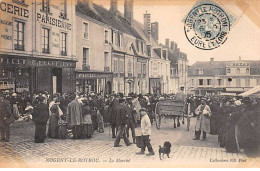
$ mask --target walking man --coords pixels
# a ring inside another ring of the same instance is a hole
[[[125,101],[124,99],[119,99],[119,102],[120,106],[119,110],[117,117],[117,127],[118,129],[116,139],[114,145],[114,147],[120,147],[120,145],[119,145],[121,137],[123,137],[124,141],[127,147],[128,146],[132,143],[129,142],[129,140],[126,135],[126,131],[127,117],[127,113],[126,109],[124,105]]]
[[[152,146],[150,142],[149,136],[151,135],[151,123],[145,108],[141,108],[139,111],[141,115],[141,128],[142,136],[144,144],[145,145],[141,148],[141,152],[136,153],[139,155],[145,154],[145,149],[147,146],[149,153],[147,155],[147,156],[151,156],[155,154],[153,150]]]
[[[5,121],[10,118],[12,114],[11,110],[11,106],[9,101],[4,99],[4,95],[2,94],[0,94],[0,125],[1,137],[1,141],[5,141],[8,142],[10,137],[10,135],[9,124]]]
[[[128,139],[129,137],[129,129],[131,129],[133,141],[134,145],[136,143],[135,134],[136,120],[135,122],[134,110],[132,104],[132,99],[133,98],[129,97],[127,98],[127,102],[125,106],[126,106],[127,116],[128,120],[127,118],[127,126],[126,131]]]
[[[195,140],[199,140],[200,138],[201,132],[203,132],[203,136],[201,140],[201,141],[205,141],[206,139],[206,133],[209,133],[210,131],[210,120],[211,112],[210,107],[206,104],[206,100],[207,99],[203,98],[201,100],[201,105],[199,105],[195,112],[197,114],[197,118],[195,130],[195,138],[192,139]]]
[[[35,124],[35,143],[44,143],[46,136],[46,128],[47,122],[49,118],[49,109],[48,105],[44,102],[44,97],[40,96],[38,97],[39,103],[34,109],[33,114],[33,120]]]

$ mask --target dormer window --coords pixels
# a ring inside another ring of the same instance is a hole
[[[199,69],[199,75],[203,75],[204,71],[203,69]]]
[[[227,73],[231,73],[231,72],[230,68],[227,68],[226,72],[227,70]]]
[[[246,74],[249,74],[250,70],[248,67],[246,70]]]

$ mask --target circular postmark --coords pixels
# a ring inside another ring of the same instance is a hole
[[[200,49],[207,50],[211,50],[219,47],[220,46],[227,40],[228,34],[230,30],[230,23],[228,15],[219,6],[212,4],[202,4],[193,8],[189,13],[185,19],[184,28],[185,34],[189,42],[194,46]]]

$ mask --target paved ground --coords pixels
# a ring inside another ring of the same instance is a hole
[[[17,122],[12,125],[11,130],[11,139],[9,143],[0,143],[0,166],[25,167],[41,166],[56,167],[67,167],[71,166],[76,167],[130,167],[140,167],[144,166],[149,167],[210,167],[242,167],[255,165],[258,159],[246,157],[243,153],[226,153],[225,149],[219,148],[217,141],[217,136],[209,134],[205,142],[192,140],[194,133],[194,125],[196,121],[192,117],[190,131],[187,132],[186,125],[181,125],[181,127],[174,129],[172,120],[166,119],[162,120],[162,128],[157,130],[154,124],[152,127],[151,143],[157,155],[153,156],[137,155],[135,153],[141,150],[134,144],[128,147],[127,148],[121,139],[122,147],[116,148],[113,147],[114,139],[111,139],[110,130],[107,126],[104,133],[99,133],[95,132],[92,139],[79,140],[65,139],[67,140],[47,139],[44,144],[36,144],[33,142],[34,126],[32,122]],[[159,159],[158,148],[166,141],[170,141],[173,147],[169,158],[166,157],[162,160]]]

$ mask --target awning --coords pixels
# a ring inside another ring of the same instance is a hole
[[[258,86],[257,86],[243,93],[239,94],[239,96],[244,96],[242,97],[249,96],[256,96],[260,97],[260,85]]]

